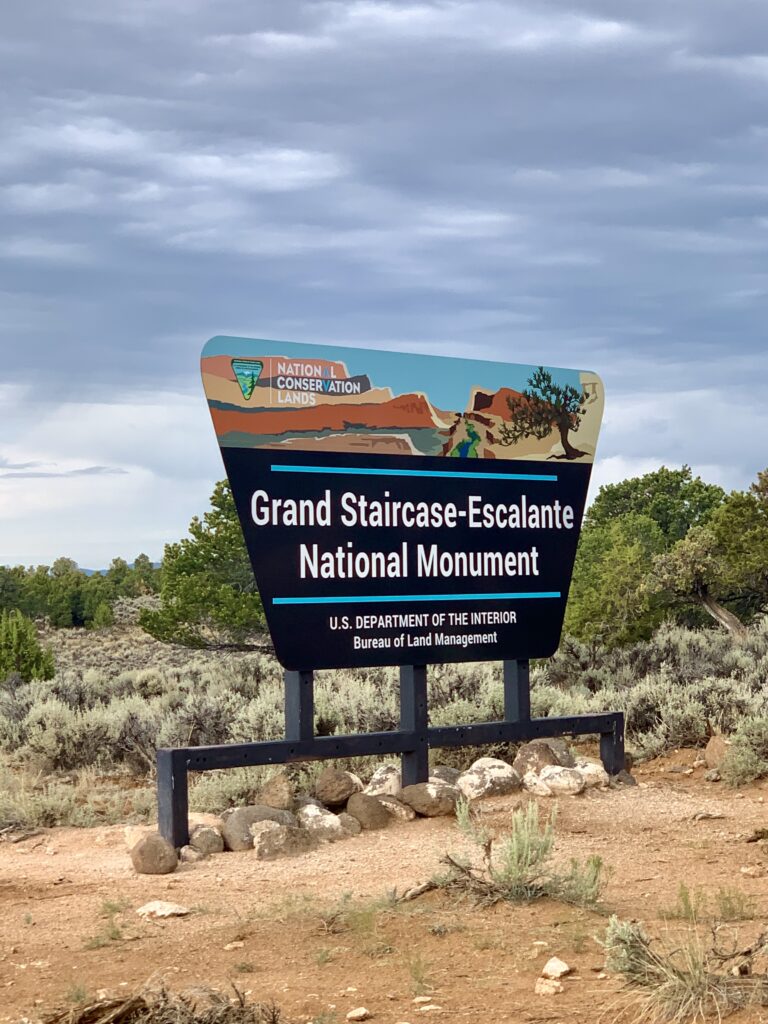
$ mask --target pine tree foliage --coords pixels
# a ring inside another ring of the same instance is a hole
[[[0,616],[0,683],[11,676],[19,676],[25,683],[34,679],[45,680],[54,678],[55,668],[52,652],[40,645],[34,624],[17,611],[1,611]]]

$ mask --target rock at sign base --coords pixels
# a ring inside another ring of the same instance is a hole
[[[551,797],[553,794],[546,782],[542,781],[537,773],[533,771],[528,771],[523,778],[523,785],[526,790],[536,796],[545,797]]]
[[[366,1007],[359,1007],[349,1011],[346,1015],[346,1020],[356,1022],[369,1020],[372,1016]]]
[[[610,779],[602,764],[596,761],[584,759],[579,759],[576,763],[576,768],[584,779],[586,788],[604,788],[609,785]]]
[[[178,863],[176,851],[170,843],[157,833],[153,833],[140,840],[130,851],[131,860],[134,868],[139,874],[169,874],[176,870]]]
[[[221,832],[218,828],[213,826],[199,825],[192,830],[190,837],[190,846],[197,850],[205,856],[220,853],[224,851],[224,842]]]
[[[306,805],[298,810],[297,815],[300,826],[305,829],[312,832],[319,841],[335,841],[346,837],[347,833],[340,822],[338,816],[326,809],[312,805]]]
[[[290,812],[276,809],[262,805],[250,805],[234,808],[223,813],[221,829],[226,849],[233,851],[242,851],[252,849],[253,845],[253,838],[249,830],[251,825],[257,822],[267,820],[293,827],[297,826],[297,820]]]
[[[538,775],[545,766],[559,765],[558,758],[548,744],[536,744],[531,742],[523,744],[519,749],[512,766],[522,778],[531,773]]]
[[[185,916],[190,913],[189,909],[181,905],[165,901],[155,900],[148,903],[137,909],[136,914],[145,918],[163,918]]]
[[[409,806],[393,796],[388,795],[384,795],[377,798],[382,805],[393,818],[404,821],[413,821],[416,817],[416,812]]]
[[[374,772],[369,782],[362,791],[367,795],[374,796],[389,795],[396,796],[402,787],[400,769],[395,763],[381,764]]]
[[[571,973],[571,968],[563,961],[557,957],[552,957],[547,961],[542,970],[542,977],[546,979],[557,980]]]
[[[362,784],[356,776],[349,772],[339,770],[329,766],[318,777],[314,786],[314,794],[326,807],[336,807],[344,805],[353,793],[363,790]]]
[[[257,858],[261,860],[269,860],[298,855],[313,849],[315,845],[315,837],[310,831],[297,827],[281,825],[271,821],[257,822],[250,826],[250,831],[253,838],[253,848]]]
[[[375,830],[388,827],[392,819],[390,814],[380,801],[375,797],[360,793],[355,793],[349,798],[346,812],[358,820],[363,830]]]
[[[268,780],[259,792],[259,803],[279,810],[294,811],[296,804],[296,788],[287,772],[283,770],[272,776]]]
[[[190,845],[184,845],[179,852],[179,858],[182,863],[196,863],[205,859],[205,855],[201,851]]]
[[[457,787],[436,781],[435,782],[419,783],[407,786],[402,790],[398,797],[418,814],[429,817],[450,815],[454,813],[456,803],[461,794]]]
[[[561,737],[549,737],[547,738],[539,738],[529,741],[529,745],[533,747],[544,745],[550,749],[557,759],[557,763],[564,767],[575,768],[575,758],[570,745],[567,740]]]
[[[577,795],[585,789],[585,779],[578,769],[574,769],[557,766],[547,766],[539,773],[539,778],[550,790],[554,796],[566,795]]]
[[[430,772],[430,779],[438,780],[452,785],[456,785],[458,779],[463,772],[456,768],[448,766],[435,766]]]
[[[361,835],[362,827],[359,821],[354,817],[346,812],[341,812],[338,816],[339,822],[346,833],[351,836]]]
[[[534,990],[536,995],[543,996],[553,996],[563,992],[563,985],[557,980],[549,979],[540,977],[536,981]]]
[[[516,770],[510,765],[499,759],[486,757],[476,760],[468,769],[459,776],[455,784],[467,799],[476,799],[483,796],[504,795],[520,789],[522,785],[522,779]]]
[[[612,787],[621,786],[637,786],[637,782],[627,769],[623,769],[616,774],[610,777],[610,783]]]

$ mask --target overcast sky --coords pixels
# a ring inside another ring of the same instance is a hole
[[[105,566],[114,555],[161,557],[164,541],[179,539],[223,472],[198,377],[199,352],[205,339],[219,333],[366,346],[592,368],[607,381],[607,411],[594,478],[598,483],[681,462],[728,488],[746,486],[768,462],[766,309],[768,293],[768,6],[765,0],[565,0],[401,2],[285,0],[29,0],[4,6],[0,52],[0,563],[39,563],[67,554],[86,566]]]

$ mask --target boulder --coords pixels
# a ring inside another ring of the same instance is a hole
[[[249,805],[230,809],[222,815],[221,829],[226,850],[241,851],[252,849],[253,845],[253,838],[250,832],[250,826],[257,822],[266,820],[293,827],[297,825],[296,817],[289,812],[262,805]]]
[[[179,852],[179,860],[183,863],[196,863],[205,859],[205,854],[199,850],[190,845],[184,845]]]
[[[221,830],[217,827],[201,825],[194,828],[190,835],[189,845],[193,848],[197,850],[205,856],[220,853],[224,851],[224,842]]]
[[[312,833],[319,842],[331,842],[343,838],[348,834],[343,827],[337,815],[322,807],[317,807],[313,805],[307,805],[297,810],[297,816],[300,826]]]
[[[369,782],[362,791],[366,794],[372,796],[389,795],[396,796],[402,786],[400,768],[395,763],[381,764],[374,772]]]
[[[543,767],[559,765],[559,761],[555,753],[548,744],[532,742],[521,745],[513,763],[513,767],[522,778],[531,773],[539,774]]]
[[[403,787],[398,797],[418,814],[429,817],[450,815],[454,813],[456,803],[461,794],[457,787],[440,781],[424,782]]]
[[[468,770],[460,774],[455,784],[464,796],[470,800],[489,795],[503,795],[520,789],[522,785],[522,778],[513,767],[502,760],[488,757],[477,759]]]
[[[610,779],[601,762],[581,758],[576,761],[576,769],[582,776],[584,780],[586,788],[604,788],[609,785]]]
[[[535,771],[529,771],[523,777],[523,787],[533,795],[543,797],[550,797],[553,795],[552,791],[546,783],[540,777]]]
[[[294,811],[296,804],[296,792],[295,785],[286,771],[284,770],[272,776],[268,780],[259,792],[259,803],[276,809]]]
[[[416,812],[409,806],[397,798],[389,795],[384,795],[377,798],[390,816],[403,821],[413,821],[416,817]]]
[[[358,820],[363,830],[374,830],[387,827],[391,822],[391,815],[383,805],[376,797],[367,795],[363,793],[355,793],[348,800],[346,809],[347,813]]]
[[[712,782],[721,782],[721,777],[720,773],[718,769],[713,768],[707,770],[704,775],[705,781]]]
[[[338,819],[342,827],[347,834],[351,836],[360,834],[362,830],[362,827],[359,820],[346,812],[342,812],[338,815]]]
[[[170,843],[156,832],[145,836],[134,845],[130,852],[131,861],[137,873],[158,875],[172,873],[177,869],[178,859],[176,851]]]
[[[455,785],[462,772],[456,768],[448,766],[436,766],[430,773],[430,778],[445,782],[451,785]]]
[[[548,787],[553,796],[570,795],[576,795],[584,791],[586,785],[584,777],[577,768],[572,769],[557,765],[544,767],[539,774],[539,781]]]
[[[609,779],[612,786],[618,786],[622,785],[629,786],[636,786],[637,782],[627,769],[623,769]]]
[[[339,770],[328,766],[315,781],[314,794],[326,807],[337,807],[345,805],[350,796],[362,790],[362,784],[356,776],[349,772]]]
[[[297,827],[281,825],[273,821],[259,821],[250,826],[254,852],[259,860],[268,860],[298,855],[312,849],[315,844],[314,836],[310,831]]]
[[[550,737],[548,738],[540,738],[530,741],[530,746],[547,746],[554,754],[557,760],[557,763],[564,767],[575,768],[576,760],[570,745],[566,739],[559,737]]]
[[[704,758],[708,769],[720,769],[723,761],[728,750],[728,746],[727,742],[723,736],[719,734],[711,736],[706,746],[704,753]]]

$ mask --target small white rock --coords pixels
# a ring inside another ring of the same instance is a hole
[[[146,918],[163,918],[184,916],[190,913],[189,909],[181,905],[165,901],[155,900],[148,903],[137,909],[136,913],[140,916]]]
[[[346,1015],[346,1019],[349,1021],[364,1021],[370,1019],[372,1015],[366,1007],[359,1007],[349,1011]]]
[[[568,964],[557,957],[552,957],[547,961],[542,970],[542,977],[546,979],[557,980],[567,975],[572,971]]]

